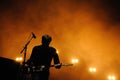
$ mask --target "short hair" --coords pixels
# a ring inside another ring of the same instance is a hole
[[[42,43],[50,43],[52,40],[51,36],[50,36],[46,34],[42,36]]]

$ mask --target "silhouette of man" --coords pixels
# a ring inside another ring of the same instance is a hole
[[[33,70],[32,73],[32,80],[49,80],[49,76],[50,72],[49,69],[51,65],[52,60],[53,58],[54,64],[60,64],[60,65],[55,66],[56,69],[60,69],[61,68],[61,64],[59,58],[58,54],[56,53],[56,49],[53,47],[49,46],[49,45],[52,40],[51,36],[50,36],[46,34],[42,36],[42,40],[41,43],[43,44],[34,47],[32,51],[31,55],[27,62],[29,65],[34,66],[36,66],[31,70]]]

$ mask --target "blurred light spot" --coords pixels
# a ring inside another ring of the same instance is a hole
[[[56,53],[58,54],[59,52],[57,49]]]
[[[113,75],[109,75],[108,78],[108,80],[116,80],[116,77]]]
[[[15,60],[18,62],[22,62],[23,60],[23,58],[21,57],[17,57]]]
[[[78,59],[72,59],[72,63],[78,63],[79,62]]]
[[[91,72],[96,72],[96,68],[94,67],[90,67],[89,70]]]

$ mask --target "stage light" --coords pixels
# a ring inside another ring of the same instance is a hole
[[[21,57],[17,57],[15,60],[18,62],[22,62],[23,60],[23,58]]]
[[[56,53],[59,54],[59,51],[57,49]]]
[[[109,75],[108,78],[108,80],[116,80],[116,77],[113,75]]]
[[[94,67],[90,67],[89,70],[91,72],[96,72],[96,68]]]
[[[72,59],[72,63],[78,63],[79,62],[78,59]]]

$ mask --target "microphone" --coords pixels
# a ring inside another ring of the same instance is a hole
[[[33,38],[36,38],[35,34],[32,32],[32,34]]]

